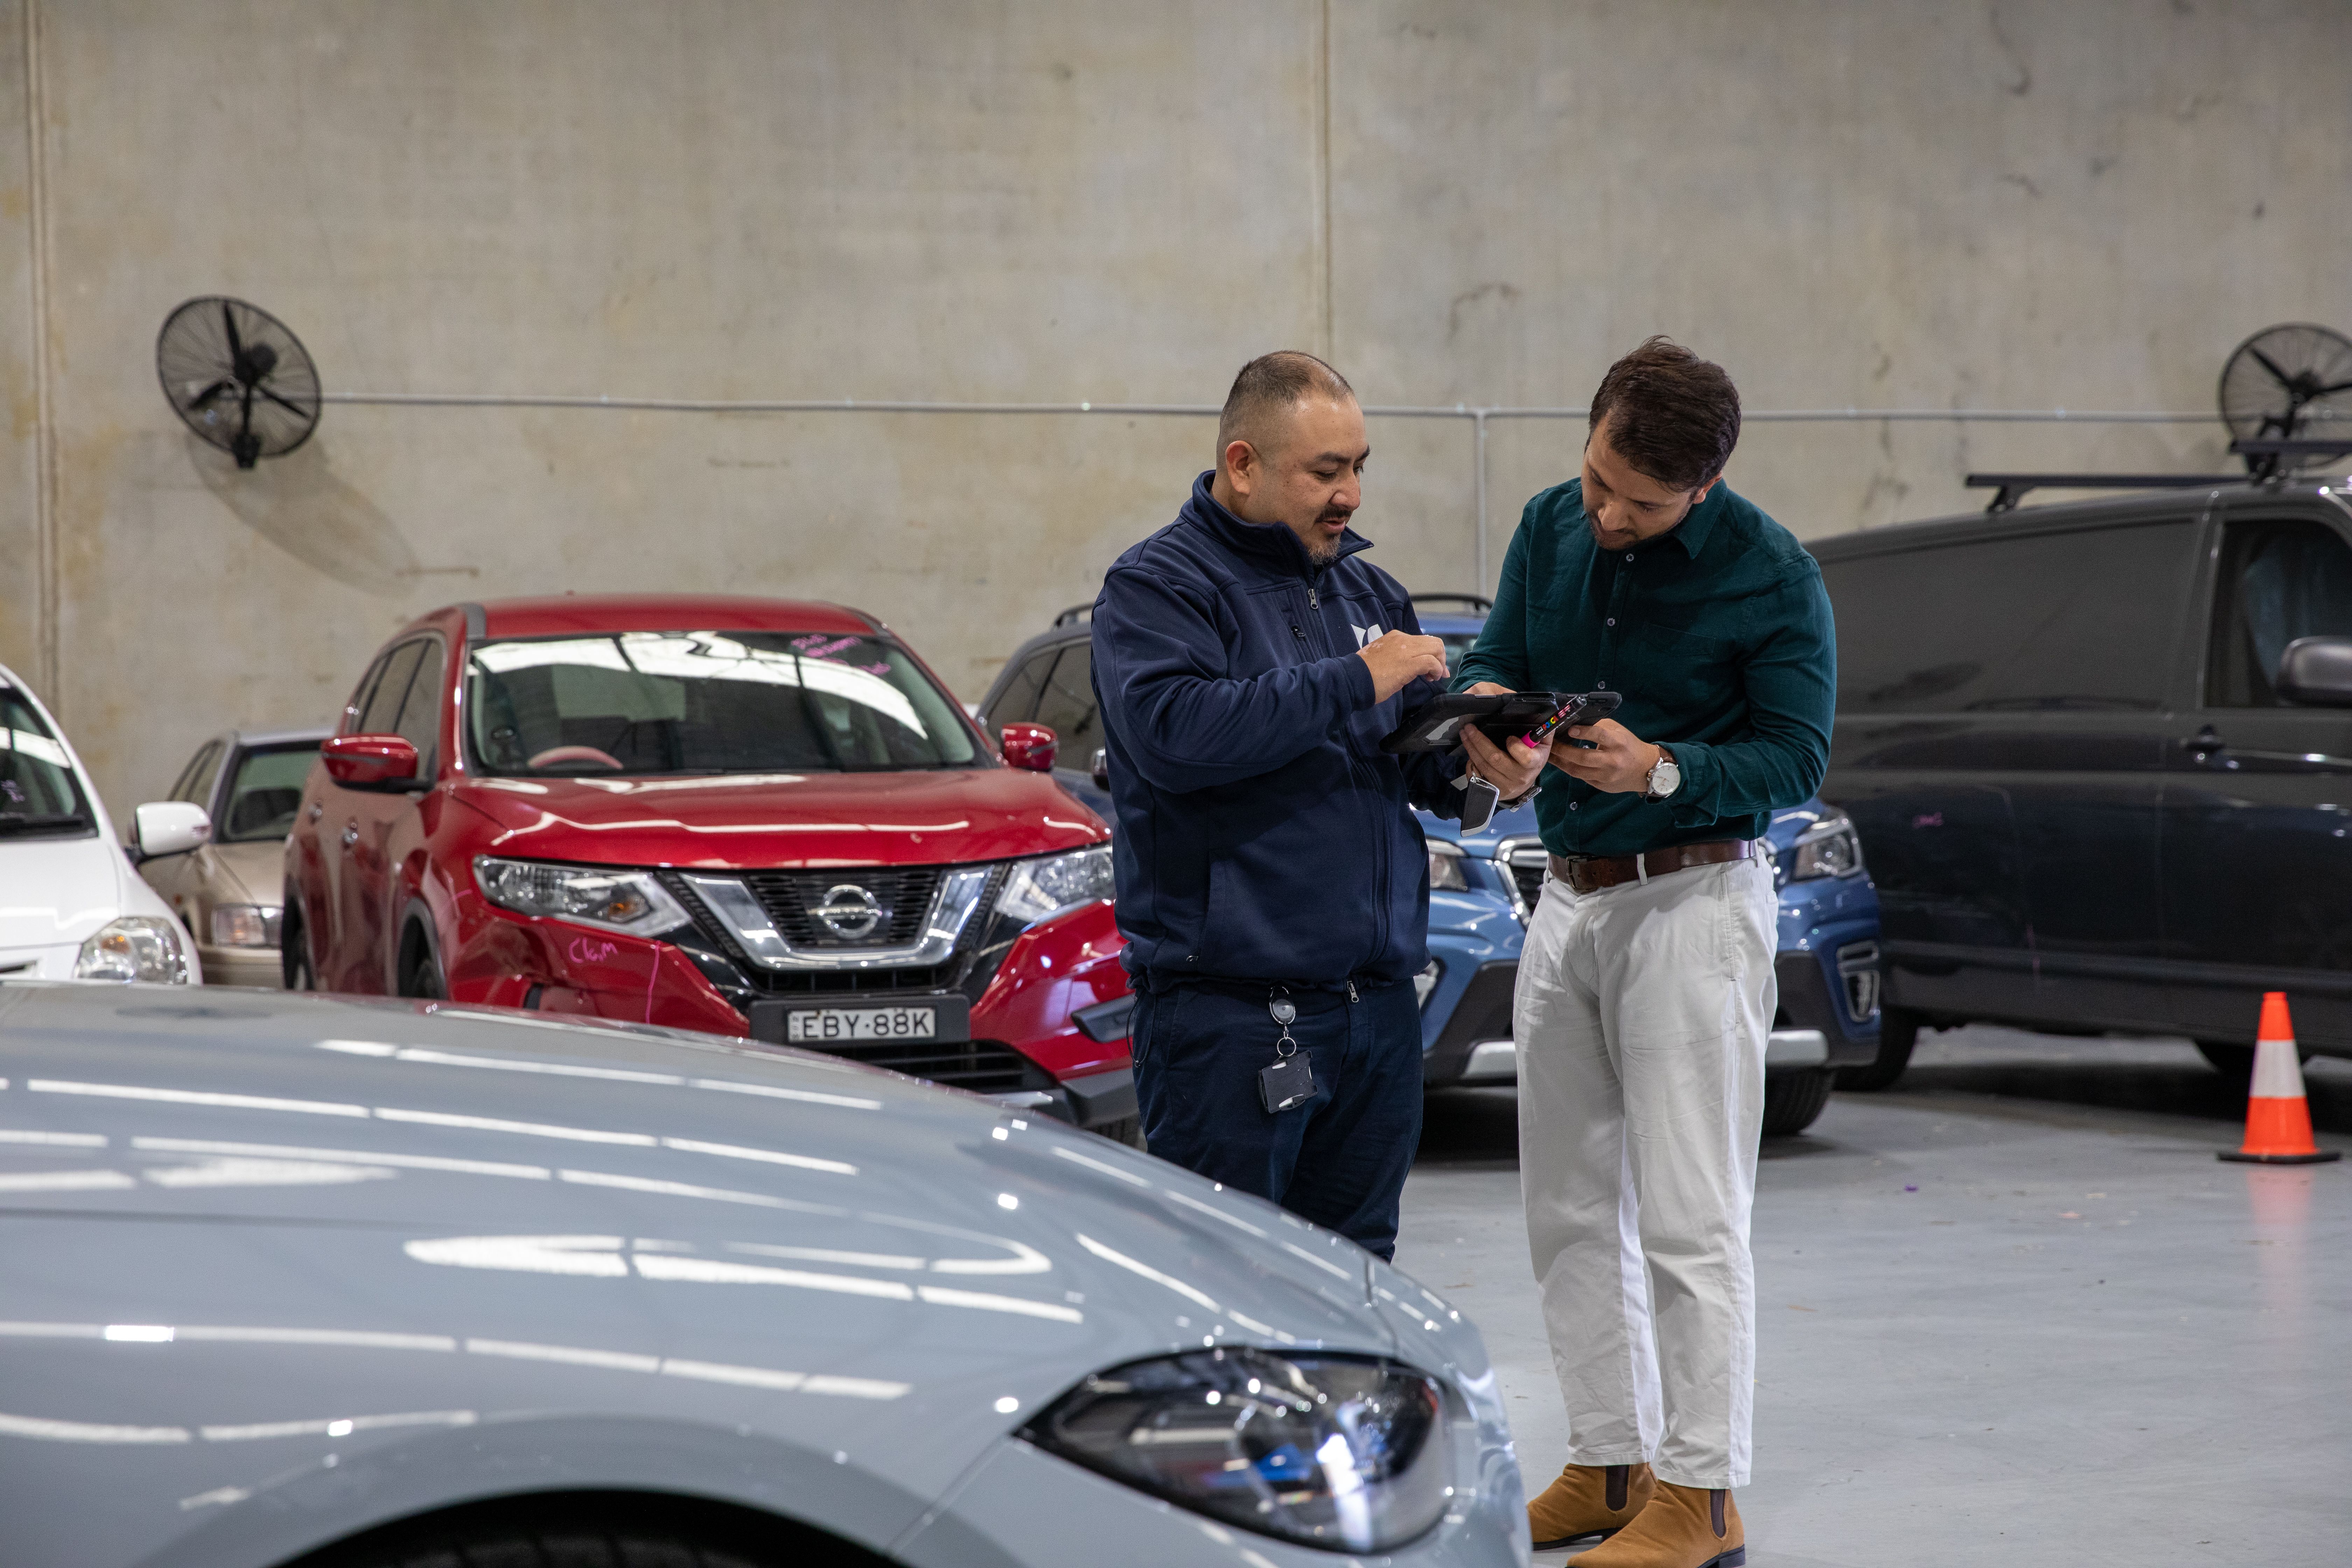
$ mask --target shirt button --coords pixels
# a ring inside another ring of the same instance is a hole
[[[1630,563],[1634,560],[1634,555],[1633,552],[1628,552],[1625,556],[1625,560]]]
[[[1596,690],[1606,690],[1606,681],[1600,681],[1596,683]]]
[[[1616,624],[1613,616],[1607,619],[1605,624],[1610,626],[1613,626]]]
[[[1573,811],[1579,808],[1579,802],[1570,802],[1570,809]]]

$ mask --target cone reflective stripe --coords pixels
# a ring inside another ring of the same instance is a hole
[[[2338,1152],[2317,1150],[2313,1135],[2296,1044],[2284,993],[2270,992],[2263,998],[2248,1109],[2245,1140],[2240,1151],[2221,1152],[2221,1159],[2262,1163],[2315,1163],[2338,1160]]]

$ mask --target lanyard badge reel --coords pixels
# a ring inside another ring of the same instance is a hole
[[[1258,1073],[1258,1084],[1262,1103],[1269,1114],[1276,1113],[1307,1100],[1316,1092],[1309,1059],[1300,1052],[1288,1029],[1297,1016],[1297,1009],[1286,992],[1276,990],[1269,993],[1268,1012],[1281,1031],[1276,1045],[1277,1060]]]

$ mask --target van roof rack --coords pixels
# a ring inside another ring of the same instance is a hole
[[[2305,463],[2323,462],[2352,455],[2352,437],[2324,439],[2248,438],[2231,441],[2230,450],[2246,459],[2248,471],[2243,475],[2091,473],[1969,473],[1963,479],[1967,489],[1992,489],[1996,492],[1986,510],[1994,513],[2013,510],[2029,491],[2038,489],[2192,489],[2272,481]]]
[[[1965,476],[1966,489],[1995,489],[1995,495],[1985,510],[1991,514],[2013,510],[2026,494],[2036,489],[2190,489],[2245,483],[2247,476],[2199,474],[2052,473],[1971,473]]]

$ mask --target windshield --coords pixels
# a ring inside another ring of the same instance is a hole
[[[825,633],[754,632],[651,632],[484,644],[469,655],[467,697],[470,746],[480,768],[494,773],[583,775],[887,771],[975,765],[984,760],[959,708],[932,684],[904,650],[872,637]]]
[[[42,833],[74,833],[95,826],[64,747],[23,695],[11,687],[0,686],[0,835],[19,837]]]
[[[307,776],[320,751],[317,742],[247,751],[239,758],[225,806],[223,822],[215,825],[215,841],[231,843],[280,841],[290,835]]]
[[[1479,632],[1437,634],[1444,644],[1449,670],[1458,671],[1463,660],[1477,644]]]

